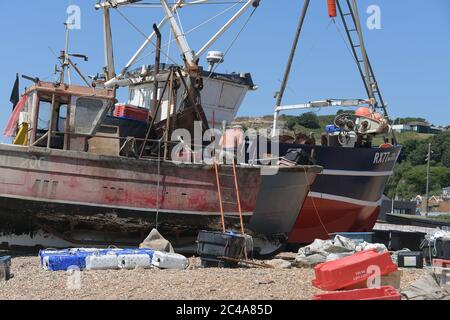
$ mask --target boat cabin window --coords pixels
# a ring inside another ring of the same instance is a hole
[[[39,112],[37,126],[37,130],[40,131],[45,131],[45,132],[49,130],[50,120],[51,106],[51,102],[44,101],[40,101],[39,108]]]
[[[108,103],[105,101],[97,99],[81,97],[75,97],[76,101],[74,104],[75,105],[74,128],[75,133],[87,135],[93,135],[96,129],[100,123],[103,118],[106,114],[108,107]]]
[[[58,97],[56,101],[55,112],[53,115],[53,119],[52,132],[53,130],[51,145],[52,148],[61,149],[63,148],[63,134],[66,130],[67,108],[67,103],[58,100],[64,98]],[[42,137],[50,130],[51,116],[52,105],[51,100],[43,100],[46,98],[44,97],[39,101],[38,112],[36,127],[36,140]],[[38,146],[46,146],[46,141],[45,139],[36,144]]]

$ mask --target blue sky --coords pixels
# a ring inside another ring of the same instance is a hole
[[[368,17],[366,10],[369,5],[378,5],[381,9],[382,30],[364,30],[369,54],[384,96],[389,105],[391,117],[420,116],[437,125],[450,125],[450,103],[447,95],[450,89],[450,0],[360,0],[359,4],[363,25]],[[11,110],[9,98],[16,72],[51,80],[56,59],[50,48],[56,53],[64,47],[64,31],[63,24],[67,17],[66,9],[70,3],[81,6],[81,29],[71,32],[71,52],[88,54],[90,60],[86,63],[80,62],[79,66],[87,74],[99,73],[104,64],[103,57],[102,17],[100,12],[94,10],[95,0],[24,0],[4,3],[0,12],[0,35],[1,51],[0,96],[2,108],[0,115],[0,127],[4,127]],[[303,1],[297,0],[262,0],[260,7],[250,21],[246,29],[226,56],[226,61],[217,71],[251,72],[259,90],[249,93],[238,115],[263,115],[273,113],[274,93],[278,90]],[[352,59],[336,27],[328,18],[325,0],[312,0],[311,6],[285,98],[285,103],[297,103],[326,98],[346,98],[365,97],[363,88]],[[112,13],[116,68],[121,69],[143,41],[143,36],[135,31],[116,11]],[[186,8],[180,13],[184,29],[188,30],[227,8],[229,4]],[[149,33],[153,23],[159,21],[162,16],[162,9],[148,9],[124,8],[120,11],[135,22],[140,30]],[[231,11],[187,36],[193,49],[198,49],[219,27]],[[211,49],[225,51],[245,21],[247,14]],[[176,46],[171,46],[169,53],[172,59],[179,61],[179,56]],[[139,64],[152,63],[154,57],[150,55]],[[166,28],[163,32],[163,42],[167,41],[169,35]],[[30,84],[21,79],[21,89]],[[119,97],[122,101],[125,96],[122,92]],[[341,31],[342,26],[337,19]]]

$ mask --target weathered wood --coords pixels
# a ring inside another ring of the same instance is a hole
[[[119,156],[120,150],[120,139],[116,139],[120,137],[119,131],[119,127],[115,126],[101,126],[105,128],[115,131],[114,133],[101,133],[103,137],[93,137],[88,140],[88,152],[93,154],[102,155],[115,156]]]

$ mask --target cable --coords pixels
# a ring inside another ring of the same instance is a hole
[[[324,231],[325,231],[329,238],[330,238],[330,234],[325,226],[325,225],[322,220],[316,205],[315,202],[314,198],[311,196],[310,196],[315,212]],[[311,187],[309,183],[308,182],[308,177],[306,169],[306,167],[303,167],[305,174],[306,180],[308,184],[308,194],[312,193],[311,192]]]
[[[235,7],[240,4],[242,4],[243,0],[240,0],[240,1],[229,7],[221,12],[210,18],[201,23],[200,24],[184,33],[186,35],[188,35],[205,25],[216,19],[231,10]],[[175,39],[172,39],[171,34],[172,36],[172,32],[170,30],[169,40],[168,42],[164,44],[164,46],[168,45],[168,53],[170,53],[170,46],[174,41],[175,43]],[[150,52],[149,53],[142,56],[137,60],[136,60],[135,64],[140,61],[155,53],[157,51],[155,50],[154,50]],[[169,61],[167,60],[166,64]]]
[[[352,58],[356,63],[357,64],[359,63],[357,59],[353,53],[351,49],[344,36],[339,27],[336,23],[335,19],[332,19],[333,22],[335,26],[337,31],[347,48]]]
[[[204,5],[222,5],[233,4],[243,2],[241,1],[218,1],[214,2],[208,2],[190,3],[186,3],[182,6]],[[126,7],[133,8],[157,8],[161,7],[161,3],[159,2],[146,2],[148,3],[130,4],[126,5]],[[168,3],[169,6],[172,6],[178,4],[173,2],[172,3]]]
[[[149,39],[147,35],[143,32],[128,18],[117,8],[115,8],[115,9],[123,19],[124,19],[140,34],[147,40]],[[168,60],[169,59],[174,65],[178,65],[178,63],[169,56],[165,51],[161,49],[160,52],[164,54]],[[156,44],[152,41],[150,39],[150,43],[156,48]]]
[[[256,11],[258,7],[255,7],[247,19],[242,27],[225,52],[223,56],[224,59],[234,45],[250,21]],[[221,64],[217,64],[211,71],[209,76],[208,77],[209,80],[215,72],[216,70],[220,65]]]
[[[161,165],[161,141],[163,139],[158,140],[158,172],[157,191],[157,207],[155,224],[157,231],[158,229],[159,218],[160,202],[159,196],[160,188],[160,183]]]

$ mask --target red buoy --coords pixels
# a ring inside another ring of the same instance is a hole
[[[329,17],[332,18],[336,17],[337,15],[337,13],[336,0],[328,0],[328,9]]]

